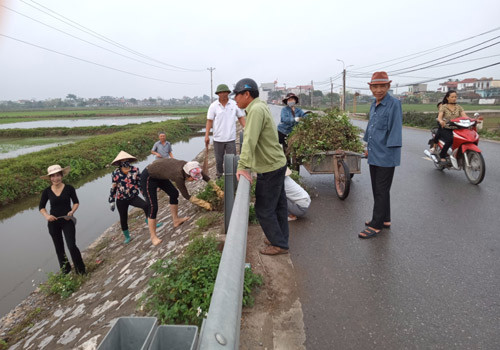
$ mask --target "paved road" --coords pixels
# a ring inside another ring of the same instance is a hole
[[[500,349],[500,143],[480,142],[486,162],[487,170],[485,180],[478,186],[469,184],[463,172],[437,171],[429,160],[423,158],[423,149],[429,137],[426,131],[404,128],[403,137],[402,166],[397,168],[391,193],[393,227],[371,240],[361,240],[356,235],[363,227],[364,220],[370,218],[372,203],[369,172],[366,160],[362,160],[362,174],[354,176],[349,197],[344,201],[337,199],[333,186],[333,175],[309,175],[302,167],[301,173],[309,184],[317,188],[319,196],[313,200],[307,217],[290,224],[291,257],[297,272],[298,287],[304,313],[307,349]],[[276,118],[279,114],[279,108],[271,107]],[[361,127],[367,123],[355,122]]]

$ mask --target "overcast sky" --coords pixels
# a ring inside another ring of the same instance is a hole
[[[329,78],[334,77],[334,91],[338,92],[343,64],[336,59],[343,60],[348,72],[347,87],[366,87],[367,75],[376,70],[392,71],[418,65],[448,55],[447,59],[456,57],[455,52],[467,53],[500,42],[499,18],[500,1],[484,0],[463,0],[447,1],[423,0],[410,2],[398,0],[319,1],[271,0],[236,1],[94,0],[0,0],[0,89],[0,100],[63,98],[70,93],[86,98],[107,95],[130,98],[201,96],[210,93],[210,72],[206,69],[213,66],[214,87],[223,82],[231,86],[240,78],[249,77],[260,83],[278,81],[278,85],[289,87],[314,83],[316,89],[330,90]],[[392,75],[393,87],[458,73],[500,62],[500,45],[494,45],[481,51],[447,62],[445,66]],[[141,55],[130,52],[98,39],[56,19],[60,14],[75,26],[80,25]],[[500,79],[500,64],[492,67],[463,75],[455,75],[454,79],[489,77]],[[128,57],[124,57],[82,41],[76,37]],[[40,47],[81,59],[77,59],[44,50]],[[421,56],[413,54],[440,47]],[[430,88],[437,88],[439,82],[429,83]],[[383,63],[404,56],[408,58]],[[470,48],[488,40],[485,44]]]

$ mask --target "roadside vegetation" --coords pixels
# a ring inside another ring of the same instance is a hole
[[[132,129],[118,132],[108,135],[102,135],[93,137],[70,144],[56,147],[24,155],[11,159],[0,160],[0,205],[4,205],[10,202],[41,192],[49,183],[39,177],[44,175],[48,166],[57,163],[63,167],[71,165],[71,171],[67,177],[68,182],[73,183],[95,171],[106,168],[121,149],[140,158],[148,155],[153,144],[157,139],[157,132],[165,129],[169,142],[175,142],[188,135],[194,131],[188,124],[188,120],[185,118],[181,120],[171,120],[159,123],[143,124],[136,126]]]
[[[214,237],[200,237],[193,238],[182,256],[163,259],[157,261],[151,267],[155,275],[149,282],[149,288],[140,303],[144,305],[145,309],[158,319],[160,324],[180,324],[201,326],[202,321],[207,315],[222,254],[218,248],[219,244]],[[248,267],[245,272],[242,306],[253,306],[254,300],[251,291],[262,284],[262,276],[254,274]]]

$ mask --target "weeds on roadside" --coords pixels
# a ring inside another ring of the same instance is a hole
[[[212,205],[213,210],[220,211],[223,209],[224,201],[224,199],[222,199],[218,198],[216,193],[212,187],[208,184],[207,184],[204,189],[197,193],[196,196],[198,198],[204,200],[208,202]],[[223,176],[215,181],[218,186],[223,190],[224,190],[224,181]]]
[[[148,292],[141,301],[146,309],[159,319],[161,324],[187,324],[200,326],[202,321],[208,311],[219,266],[221,254],[218,248],[218,242],[212,237],[196,237],[186,249],[184,255],[176,258],[159,260],[151,266],[155,273],[154,277],[150,279]],[[256,275],[247,269],[245,274],[243,305],[253,305],[252,289],[262,283],[262,278]]]
[[[57,273],[49,272],[47,281],[40,285],[40,290],[47,295],[59,295],[59,297],[63,299],[67,298],[77,290],[83,283],[86,279],[86,276],[78,275],[72,272],[67,274],[60,272]]]

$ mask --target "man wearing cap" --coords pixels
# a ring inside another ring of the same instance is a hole
[[[400,165],[402,141],[402,110],[400,101],[388,94],[391,82],[386,72],[375,72],[368,84],[375,99],[370,108],[369,120],[363,140],[367,143],[367,153],[371,179],[374,204],[372,217],[370,221],[365,222],[366,228],[357,235],[361,238],[370,238],[375,236],[384,228],[388,229],[391,225],[390,202],[390,189],[392,184],[395,167]]]
[[[277,128],[267,104],[259,98],[258,86],[254,80],[246,78],[238,81],[233,92],[235,96],[235,100],[239,108],[246,109],[247,115],[243,143],[237,170],[238,181],[242,175],[252,183],[251,170],[257,173],[255,212],[260,224],[267,238],[265,242],[267,246],[259,252],[262,254],[273,255],[288,253],[288,243],[289,233],[287,215],[287,201],[284,182],[286,167],[286,159],[278,139]]]
[[[287,137],[291,132],[293,128],[298,122],[301,117],[305,116],[304,111],[296,106],[299,101],[298,97],[293,93],[288,93],[283,101],[286,106],[281,110],[280,121],[277,128],[278,128],[279,143],[282,145],[284,153],[286,154],[287,148]]]
[[[156,236],[156,217],[158,210],[157,191],[158,187],[168,194],[170,198],[170,207],[174,225],[175,228],[189,219],[188,217],[178,218],[178,203],[179,191],[187,200],[208,210],[212,209],[210,203],[189,194],[184,181],[204,180],[212,186],[219,197],[223,198],[224,193],[202,170],[198,162],[194,161],[188,162],[181,160],[169,158],[161,158],[148,165],[141,175],[141,182],[142,190],[150,209],[148,223],[152,241],[155,246],[162,241]],[[178,190],[174,187],[171,181],[175,182]]]
[[[210,142],[209,133],[213,127],[213,137],[214,151],[216,162],[216,175],[218,179],[223,173],[223,162],[224,154],[236,154],[236,147],[235,143],[236,135],[236,119],[245,128],[245,123],[244,112],[238,108],[234,100],[229,99],[230,90],[226,84],[221,84],[217,86],[216,92],[218,99],[211,104],[208,110],[207,116],[205,140],[206,148]]]

